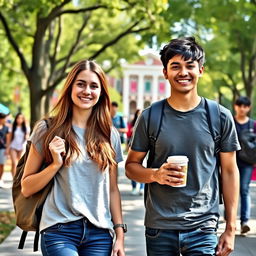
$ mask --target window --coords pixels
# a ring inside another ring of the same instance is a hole
[[[161,78],[159,80],[159,94],[165,94],[166,90],[166,87],[165,80]]]
[[[137,77],[134,76],[130,78],[130,92],[132,93],[136,93],[138,88],[138,81]]]
[[[151,93],[152,84],[152,80],[151,77],[145,77],[144,83],[144,87],[145,93]]]

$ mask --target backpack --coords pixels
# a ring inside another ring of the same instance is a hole
[[[147,132],[149,139],[149,150],[147,162],[147,167],[150,168],[153,162],[154,157],[155,153],[155,144],[160,133],[163,115],[164,107],[166,99],[153,103],[149,108],[149,117],[147,121]],[[212,100],[205,99],[205,107],[207,114],[207,121],[215,146],[215,154],[217,159],[216,165],[220,166],[219,154],[220,150],[221,130],[222,132],[220,113],[220,108],[218,103]],[[221,180],[220,167],[219,169],[218,175],[219,183],[219,201],[221,205],[223,203],[222,196],[222,184]],[[144,190],[144,203],[146,202],[146,198],[147,194],[148,184],[145,184]]]
[[[239,141],[241,146],[241,150],[239,151],[238,152],[238,158],[245,162],[252,165],[256,164],[256,133],[254,133],[254,122],[251,118],[249,121],[249,129],[243,129],[239,134]]]
[[[24,171],[24,169],[29,152],[31,145],[31,141],[27,141],[26,149],[25,152],[19,161],[16,167],[16,173],[13,179],[12,193],[14,209],[16,217],[16,225],[20,227],[23,230],[18,247],[18,249],[23,249],[26,238],[28,231],[36,231],[34,239],[34,251],[38,251],[39,231],[39,225],[43,208],[43,205],[49,192],[51,188],[53,183],[53,179],[41,190],[26,199],[21,192],[21,181]],[[39,170],[39,172],[44,169],[47,165],[43,163]],[[45,120],[47,128],[49,128],[48,121],[49,120]]]

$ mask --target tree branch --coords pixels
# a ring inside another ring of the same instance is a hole
[[[129,34],[141,32],[145,30],[148,30],[150,27],[141,28],[136,30],[131,30],[139,24],[141,20],[136,22],[125,31],[116,36],[114,39],[108,42],[102,46],[100,50],[99,50],[90,57],[89,59],[94,59],[98,56],[103,52],[105,51],[105,49],[113,45],[119,41],[120,39]]]
[[[20,60],[22,69],[24,73],[27,78],[29,77],[29,68],[26,61],[24,56],[22,52],[20,50],[17,43],[12,35],[7,22],[5,18],[1,12],[0,13],[0,19],[2,22],[6,35],[8,39],[8,40],[17,54]]]
[[[57,12],[55,15],[57,15],[54,17],[60,16],[64,14],[75,14],[85,12],[91,11],[102,8],[104,9],[108,9],[108,6],[106,5],[96,5],[94,6],[93,6],[85,8],[75,9],[77,10],[73,9],[65,10]]]

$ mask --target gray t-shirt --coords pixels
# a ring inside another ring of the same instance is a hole
[[[40,231],[57,223],[64,223],[77,220],[86,216],[90,222],[99,227],[108,229],[113,233],[113,224],[111,220],[110,205],[110,181],[108,168],[103,172],[100,171],[96,163],[91,160],[88,156],[85,147],[84,135],[85,129],[73,126],[73,128],[77,136],[77,142],[81,151],[81,154],[79,158],[72,162],[71,167],[62,167],[57,173],[54,178],[54,184],[46,199],[43,210],[40,225]],[[122,162],[123,158],[119,136],[119,134],[115,128],[112,128],[111,137],[111,142],[116,154],[116,163]],[[38,152],[42,154],[42,143],[38,141],[38,133],[41,134],[40,131],[47,130],[45,122],[41,121],[31,135],[30,139],[35,146]]]
[[[218,168],[216,164],[216,158],[214,154],[214,142],[209,129],[207,121],[207,115],[204,104],[205,104],[203,97],[200,103],[196,108],[187,112],[181,112],[174,109],[166,102],[164,107],[163,118],[160,133],[155,145],[155,157],[151,167],[158,168],[166,161],[168,156],[173,155],[185,155],[189,158],[188,171],[187,186],[177,188],[165,185],[161,185],[155,182],[148,184],[148,192],[146,202],[146,207],[145,226],[154,228],[180,230],[184,230],[196,228],[203,226],[215,227],[219,216],[219,199]],[[220,105],[222,127],[221,144],[221,152],[229,152],[239,150],[240,148],[232,116],[229,110]],[[149,139],[147,133],[147,125],[149,109],[145,109],[141,115],[137,123],[131,145],[132,150],[140,152],[147,152],[149,149]]]

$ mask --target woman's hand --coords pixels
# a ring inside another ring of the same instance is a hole
[[[63,165],[63,155],[64,157],[66,153],[65,148],[65,140],[60,137],[56,136],[52,139],[52,140],[49,145],[49,149],[51,153],[53,160],[53,164],[60,167]]]
[[[115,245],[113,245],[112,256],[125,256],[124,247],[124,243],[122,239],[117,239],[114,244]]]

